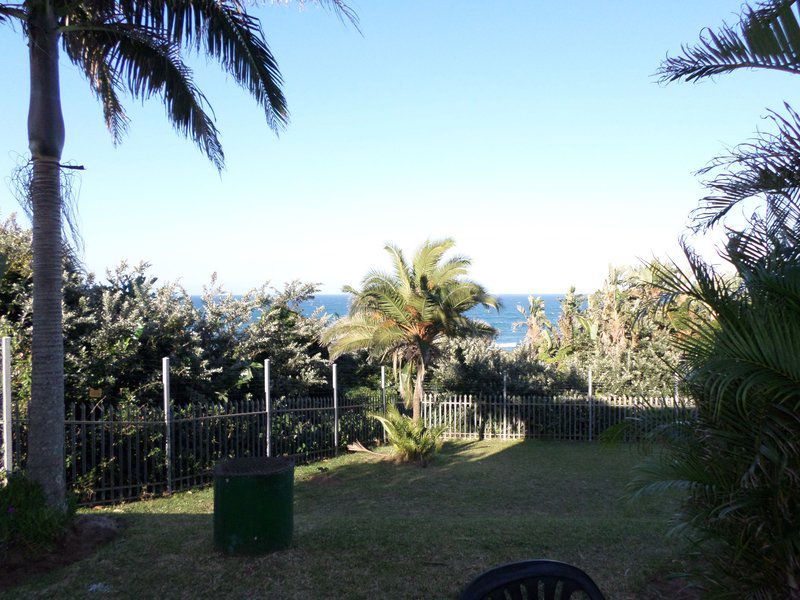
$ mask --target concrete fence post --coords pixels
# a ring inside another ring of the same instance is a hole
[[[13,452],[12,419],[11,364],[11,337],[2,337],[2,388],[3,410],[3,446],[4,452],[3,463],[6,473],[9,474],[13,471]]]
[[[588,405],[588,440],[593,442],[594,434],[594,404],[593,391],[592,370],[588,369],[588,393],[587,397]]]
[[[339,418],[338,395],[337,366],[334,362],[332,366],[332,378],[333,396],[334,418],[334,450],[335,454],[338,454],[339,448]]]
[[[503,439],[509,439],[508,422],[508,414],[507,391],[507,372],[503,372]]]
[[[386,379],[385,366],[381,366],[381,395],[383,415],[386,416],[387,412],[386,385]],[[386,443],[386,431],[382,426],[383,432],[383,442]]]
[[[265,436],[266,456],[271,458],[271,441],[272,437],[271,416],[271,403],[270,380],[270,359],[266,359],[264,362],[264,380],[265,402],[265,425],[266,431]]]
[[[679,375],[676,373],[674,376],[673,413],[673,417],[675,421],[679,421]]]
[[[162,359],[162,377],[164,408],[165,430],[165,452],[166,468],[167,492],[171,494],[173,490],[173,455],[172,432],[172,411],[170,389],[170,360],[167,356]]]

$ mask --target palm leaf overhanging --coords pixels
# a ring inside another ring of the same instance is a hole
[[[414,421],[418,421],[425,374],[446,339],[469,337],[492,338],[497,332],[485,322],[468,318],[464,313],[479,305],[498,309],[499,302],[477,283],[464,278],[471,263],[468,258],[462,256],[444,257],[455,246],[452,239],[425,242],[418,250],[410,263],[399,248],[390,244],[385,247],[392,261],[393,272],[370,271],[364,278],[360,290],[348,286],[343,290],[352,296],[349,315],[339,320],[325,332],[322,342],[328,345],[334,358],[346,352],[365,349],[378,361],[391,361],[406,401],[413,406]]]
[[[699,43],[693,46],[683,46],[681,55],[666,58],[658,72],[664,82],[680,80],[692,81],[741,69],[755,68],[777,70],[793,73],[800,73],[800,24],[798,20],[798,7],[800,3],[796,0],[774,0],[756,4],[755,8],[745,5],[738,24],[734,26],[724,25],[716,31],[708,29],[703,32]]]
[[[787,118],[771,111],[769,118],[776,128],[776,133],[760,132],[755,139],[735,147],[728,155],[717,158],[699,172],[702,176],[712,172],[715,176],[704,183],[711,193],[702,200],[700,206],[692,213],[698,230],[708,228],[722,221],[731,210],[746,200],[759,197],[773,198],[777,201],[787,198],[796,203],[800,198],[800,116],[786,103]]]
[[[128,121],[121,99],[123,92],[140,101],[155,95],[162,96],[168,118],[177,131],[193,140],[219,169],[224,166],[224,156],[209,103],[194,82],[192,72],[183,59],[183,52],[195,52],[211,58],[262,107],[267,123],[277,133],[287,122],[289,115],[285,98],[281,89],[282,77],[276,60],[267,44],[259,19],[251,15],[239,0],[83,0],[74,2],[62,0],[51,3],[57,15],[62,46],[70,61],[84,73],[92,90],[101,102],[107,127],[117,143],[125,132]],[[42,9],[46,1],[34,1],[21,4],[0,4],[0,22],[18,20],[25,29],[33,11]],[[356,15],[341,0],[329,0],[320,2],[357,26]]]
[[[706,30],[701,36],[700,42],[693,46],[684,46],[680,55],[666,58],[658,72],[663,82],[680,80],[693,81],[742,69],[767,69],[800,74],[800,0],[760,2],[753,7],[745,5],[739,22],[734,26],[723,25],[718,31]],[[749,198],[776,195],[797,199],[800,186],[800,116],[786,103],[787,117],[771,111],[768,117],[778,130],[774,133],[760,132],[754,140],[735,147],[726,155],[717,158],[700,171],[700,175],[715,174],[705,184],[711,192],[693,214],[696,229],[705,229],[720,223],[733,208]]]

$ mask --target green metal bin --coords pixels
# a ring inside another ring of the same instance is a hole
[[[214,468],[214,545],[225,554],[260,554],[288,548],[291,543],[293,526],[293,496],[294,464],[292,460],[280,457],[272,458],[235,458],[222,461]]]

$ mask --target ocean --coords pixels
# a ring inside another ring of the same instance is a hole
[[[467,313],[470,318],[484,320],[500,332],[496,340],[498,346],[508,349],[515,347],[525,336],[525,328],[521,327],[515,333],[512,327],[513,323],[524,319],[517,309],[517,305],[521,306],[527,310],[528,304],[528,295],[511,294],[499,295],[502,306],[499,311],[478,306]],[[319,307],[323,307],[324,312],[337,316],[347,315],[348,309],[348,296],[344,294],[328,295],[320,294],[302,305],[303,313],[310,314]],[[545,307],[545,312],[550,321],[555,324],[560,314],[560,301],[563,295],[555,294],[541,294]]]
[[[517,309],[519,305],[527,310],[528,304],[528,295],[512,294],[498,295],[502,305],[499,311],[478,307],[468,311],[467,315],[471,318],[483,320],[499,331],[496,341],[497,345],[509,350],[515,347],[525,336],[525,328],[521,327],[515,332],[512,327],[513,323],[524,319]],[[345,294],[320,294],[301,304],[301,311],[308,316],[321,307],[325,313],[338,317],[346,315],[348,311],[349,301],[349,296]],[[533,294],[542,298],[545,305],[545,312],[550,321],[555,324],[560,314],[560,301],[563,295],[555,294]],[[192,300],[196,307],[201,305],[200,296],[192,296]]]

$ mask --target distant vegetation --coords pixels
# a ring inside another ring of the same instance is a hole
[[[527,329],[523,342],[510,353],[481,341],[457,341],[447,344],[445,356],[438,364],[433,376],[433,386],[439,389],[467,393],[490,390],[498,393],[503,387],[503,374],[507,373],[507,390],[513,394],[541,394],[556,389],[586,389],[588,372],[592,370],[595,389],[601,393],[639,395],[672,394],[681,353],[671,344],[670,337],[685,310],[679,297],[664,305],[660,300],[659,289],[653,285],[653,271],[665,266],[655,263],[634,268],[611,269],[601,289],[586,297],[570,289],[561,300],[561,312],[557,323],[551,323],[545,314],[543,299],[531,296],[527,307],[518,306],[522,318],[514,327]]]

